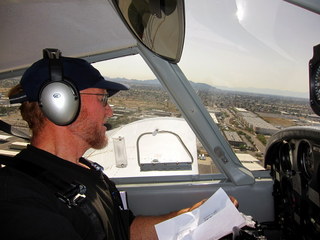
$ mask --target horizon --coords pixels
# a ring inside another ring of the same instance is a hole
[[[309,11],[286,2],[277,0],[270,0],[266,1],[260,0],[249,2],[242,0],[237,0],[220,3],[216,1],[200,0],[196,1],[186,1],[186,33],[181,61],[177,64],[185,74],[186,78],[194,82],[199,82],[222,88],[226,88],[238,90],[258,89],[265,90],[286,96],[299,96],[303,98],[308,98],[309,92],[309,81],[308,64],[313,54],[313,46],[319,43],[320,31],[316,31],[318,23],[320,23],[320,16]],[[130,79],[139,79],[143,80],[154,79],[154,75],[140,55],[136,55],[93,64],[105,75],[112,77],[124,77]]]
[[[251,91],[250,88],[230,88],[222,86],[213,85],[208,83],[196,82],[189,80],[191,83],[198,84],[205,84],[211,87],[215,88],[219,90],[234,92],[238,92],[251,94],[266,95],[281,97],[296,98],[303,99],[309,101],[309,92],[302,93],[300,92],[293,92],[284,90],[274,89],[263,89],[251,88]],[[143,80],[137,79],[130,79],[123,77],[117,77],[111,78],[113,77],[104,76],[106,79],[110,79],[112,82],[114,79],[118,79],[128,81],[146,82],[150,81],[154,81],[161,85],[160,81],[157,79],[147,79]],[[286,94],[281,94],[281,92],[284,93],[288,93]],[[258,91],[260,90],[261,92]]]

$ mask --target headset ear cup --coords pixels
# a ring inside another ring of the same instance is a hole
[[[41,90],[39,94],[39,105],[42,109],[43,112],[48,119],[57,125],[63,126],[71,124],[77,117],[79,113],[80,109],[80,99],[79,92],[73,84],[65,80],[61,81],[51,81],[44,85]]]

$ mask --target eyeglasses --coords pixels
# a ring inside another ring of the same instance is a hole
[[[107,106],[108,102],[109,95],[108,93],[104,94],[92,93],[81,93],[79,94],[86,95],[93,95],[102,96],[102,99],[101,97],[100,101],[104,107]]]

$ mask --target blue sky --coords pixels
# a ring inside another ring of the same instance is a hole
[[[308,62],[313,54],[312,46],[320,44],[320,16],[311,12],[281,0],[186,0],[186,34],[183,54],[179,65],[189,80],[196,82],[202,82],[217,86],[222,86],[236,88],[246,88],[250,87],[259,88],[278,89],[297,92],[308,92]],[[97,65],[102,74],[109,77],[123,77],[143,80],[155,78],[153,74],[146,66],[139,56],[129,57],[126,61],[122,59],[110,61]]]

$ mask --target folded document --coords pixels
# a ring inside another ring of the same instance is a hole
[[[237,209],[231,201],[228,196],[222,188],[221,188],[213,194],[204,204],[192,211],[180,215],[176,217],[155,225],[156,230],[159,240],[211,240],[218,239],[231,233],[234,227],[240,228],[246,225],[246,221],[242,214]]]

